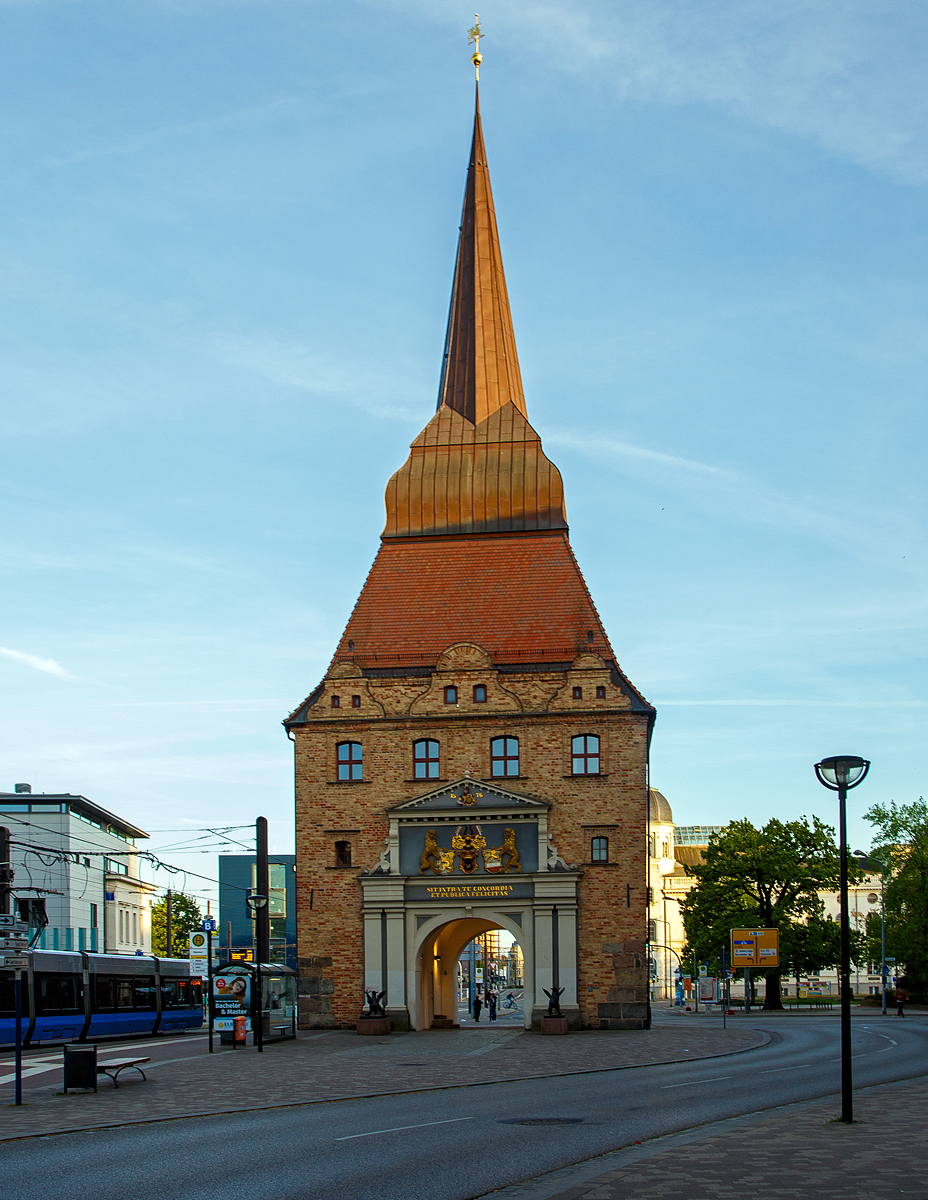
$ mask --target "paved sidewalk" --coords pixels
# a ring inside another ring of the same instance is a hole
[[[492,1193],[493,1200],[662,1200],[667,1197],[701,1200],[769,1200],[812,1195],[843,1200],[883,1200],[928,1197],[928,1138],[926,1132],[928,1105],[928,1077],[865,1089],[855,1092],[855,1125],[845,1125],[833,1119],[840,1114],[840,1098],[835,1096],[718,1122],[629,1148]]]
[[[548,1037],[509,1028],[394,1034],[379,1038],[360,1037],[351,1030],[303,1035],[297,1040],[270,1046],[260,1055],[251,1047],[236,1050],[225,1048],[210,1057],[204,1039],[201,1051],[178,1059],[162,1058],[144,1066],[149,1082],[122,1077],[117,1091],[103,1078],[98,1093],[59,1094],[61,1075],[49,1075],[50,1084],[28,1089],[24,1108],[11,1108],[12,1090],[8,1084],[0,1093],[0,1104],[6,1103],[0,1125],[0,1140],[189,1116],[244,1111],[368,1096],[684,1061],[742,1051],[766,1044],[770,1037],[759,1030],[663,1026],[646,1031],[577,1033],[564,1037]],[[119,1054],[130,1054],[129,1047],[120,1047]],[[101,1060],[111,1056],[100,1050]]]

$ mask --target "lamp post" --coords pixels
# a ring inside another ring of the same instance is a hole
[[[869,770],[870,762],[856,756],[837,756],[821,760],[814,768],[819,782],[830,790],[838,792],[839,800],[840,885],[840,954],[841,1058],[842,1122],[849,1123],[853,1121],[851,1025],[850,1006],[850,935],[848,885],[848,856],[846,818],[846,803],[847,791],[861,783]]]
[[[263,1006],[261,992],[261,951],[264,940],[260,935],[260,928],[266,919],[265,915],[268,903],[268,895],[254,892],[247,895],[246,900],[251,916],[255,920],[257,936],[256,941],[254,989],[253,1011],[256,1015],[253,1033],[253,1040],[259,1051],[263,1053]]]

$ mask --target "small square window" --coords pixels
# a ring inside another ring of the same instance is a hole
[[[331,700],[331,707],[336,708],[340,708],[340,697],[337,695],[332,695]]]
[[[604,837],[594,837],[591,841],[591,862],[608,862],[608,839]]]
[[[352,695],[351,701],[352,707],[357,708],[361,707],[361,695]]]
[[[606,699],[606,687],[601,685],[596,687],[596,699]]]
[[[444,704],[457,704],[458,700],[458,690],[456,686],[449,686],[444,688]]]
[[[484,703],[487,699],[487,690],[485,685],[475,685],[473,689],[473,700],[477,703]]]
[[[583,697],[582,687],[574,687],[572,690],[572,698],[576,700],[582,699]]]

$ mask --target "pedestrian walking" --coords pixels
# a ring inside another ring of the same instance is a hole
[[[497,1018],[497,1012],[498,998],[495,993],[491,993],[488,999],[489,1022],[495,1022]]]
[[[483,1006],[479,995],[475,997],[473,1004],[473,1014],[475,1022],[479,1022],[480,1018],[480,1013]]]
[[[908,998],[906,990],[900,986],[896,986],[894,993],[894,997],[897,1008],[897,1016],[904,1017],[903,1005],[907,1002]]]

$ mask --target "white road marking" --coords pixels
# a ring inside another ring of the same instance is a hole
[[[455,1123],[475,1119],[474,1117],[464,1117],[448,1120],[436,1121],[398,1127],[394,1127],[387,1129],[339,1137],[333,1140],[350,1140],[363,1137],[374,1136],[390,1132],[401,1131],[435,1125],[449,1123]]]
[[[795,1066],[773,1069],[760,1072],[761,1073],[778,1073],[784,1071],[789,1071],[797,1069],[809,1068],[812,1064],[800,1064]]]
[[[662,1085],[663,1089],[683,1087],[684,1086],[693,1086],[697,1084],[716,1081],[727,1080],[733,1077],[713,1077],[709,1078],[671,1085]]]
[[[22,1076],[24,1078],[55,1070],[61,1069],[62,1065],[60,1061],[50,1065],[30,1067],[23,1067]],[[11,1073],[0,1077],[0,1085],[14,1081],[16,1077],[15,1071]]]
[[[63,1068],[63,1043],[53,1055],[23,1055],[23,1078],[51,1070]],[[172,1046],[173,1042],[160,1039],[156,1041],[120,1045],[93,1043],[84,1043],[80,1045],[97,1045],[101,1054],[112,1054],[121,1051],[124,1057],[131,1051],[154,1046]],[[0,1075],[0,1085],[15,1081],[15,1071],[5,1075]],[[15,1059],[0,1060],[0,1069],[14,1067]],[[196,1035],[196,1037],[185,1038],[183,1044],[191,1043],[196,1040],[205,1040],[209,1035]]]

